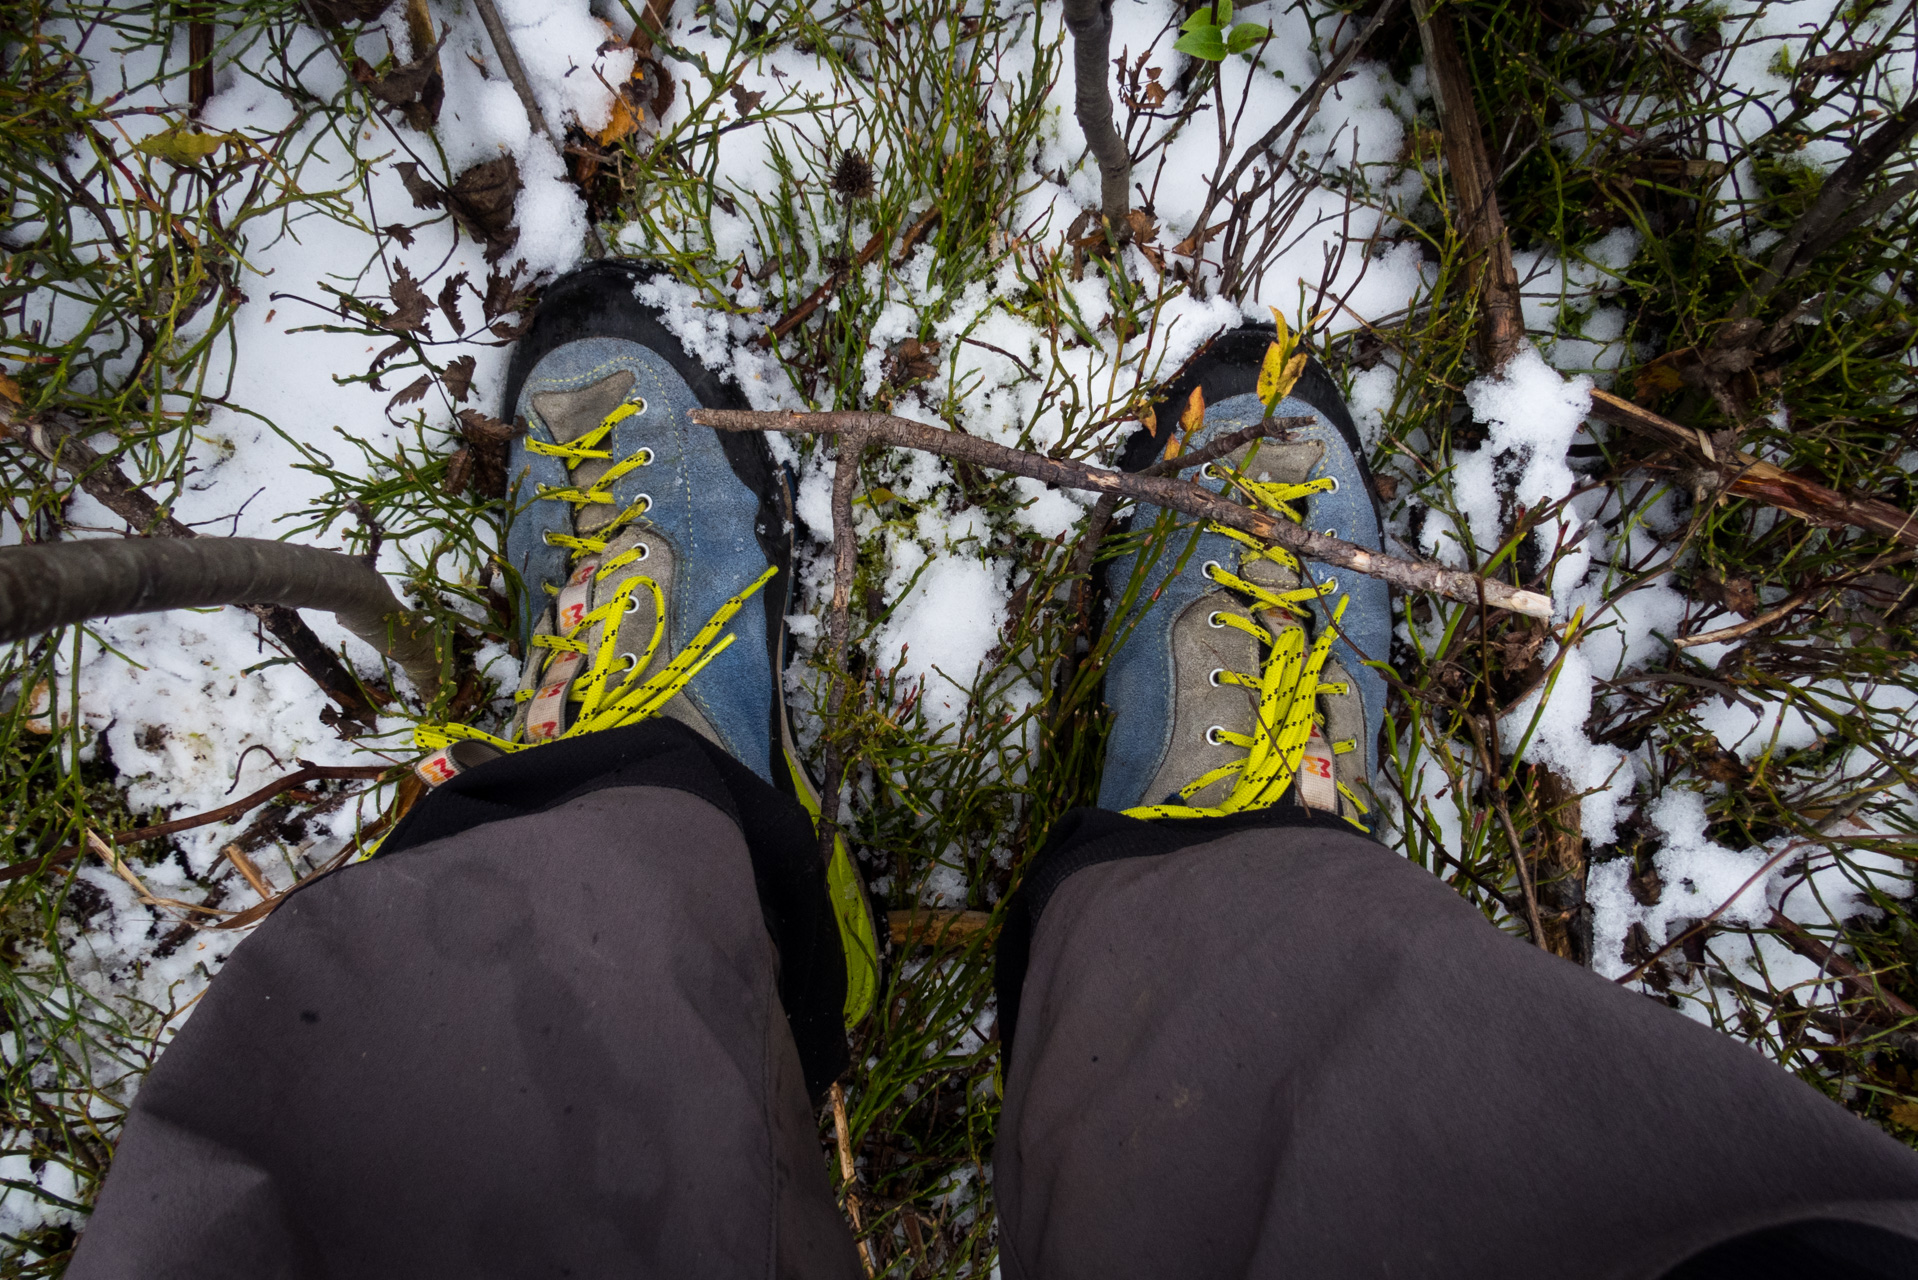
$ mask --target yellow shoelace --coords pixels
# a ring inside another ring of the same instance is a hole
[[[1268,654],[1258,675],[1221,670],[1214,678],[1257,693],[1257,718],[1251,735],[1214,728],[1211,741],[1243,748],[1247,755],[1199,776],[1179,791],[1184,800],[1236,774],[1237,782],[1217,805],[1149,804],[1125,810],[1126,817],[1169,818],[1221,816],[1264,807],[1278,800],[1297,777],[1315,727],[1324,724],[1315,702],[1319,693],[1349,694],[1349,684],[1319,679],[1350,597],[1341,595],[1328,622],[1308,649],[1305,640],[1303,606],[1336,592],[1336,579],[1277,593],[1208,560],[1201,571],[1210,580],[1252,600],[1257,611],[1280,615],[1289,625],[1270,629],[1251,619],[1219,610],[1209,621],[1249,633]],[[1216,471],[1208,466],[1208,474],[1220,474],[1253,505],[1302,525],[1305,517],[1292,503],[1338,487],[1331,477],[1296,484],[1250,480],[1238,471]],[[1239,564],[1268,559],[1305,577],[1305,565],[1293,554],[1234,529],[1208,523],[1207,530],[1230,538],[1247,548]],[[1341,781],[1336,790],[1362,814],[1368,807]],[[1355,739],[1330,744],[1334,755],[1348,754],[1359,746]]]
[[[517,702],[533,701],[561,654],[590,656],[588,670],[572,677],[566,700],[577,704],[568,727],[557,737],[569,737],[635,723],[655,714],[737,638],[732,633],[719,634],[729,621],[778,571],[770,567],[750,585],[727,600],[667,665],[647,680],[636,678],[653,663],[666,632],[665,597],[657,581],[640,573],[625,578],[607,601],[581,613],[556,634],[533,636],[532,647],[546,652],[540,660],[541,679],[514,694]],[[620,421],[643,409],[643,402],[625,402],[612,411],[598,425],[569,444],[549,444],[530,438],[525,445],[531,452],[563,459],[569,473],[589,459],[611,460],[611,452],[599,447]],[[567,502],[577,508],[616,502],[609,488],[619,479],[653,462],[653,450],[644,447],[613,466],[586,488],[538,486],[538,499]],[[546,533],[547,544],[568,547],[576,583],[580,561],[606,552],[615,533],[651,508],[651,498],[643,494],[591,536]],[[458,740],[476,740],[510,753],[539,743],[506,739],[464,724],[417,725],[413,738],[422,750],[439,750]],[[642,653],[619,663],[621,624],[638,603],[637,592],[643,588],[651,593],[654,610],[653,630]],[[643,545],[598,562],[590,577],[594,582],[646,557]],[[587,643],[592,626],[605,622],[597,646]],[[548,593],[560,594],[560,589],[547,584]]]

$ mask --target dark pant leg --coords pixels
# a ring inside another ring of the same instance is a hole
[[[108,1179],[68,1275],[78,1280],[238,1277],[858,1277],[857,1258],[829,1188],[799,1052],[782,1001],[777,909],[761,905],[768,856],[741,835],[772,820],[736,812],[741,798],[777,807],[784,799],[770,789],[720,785],[703,749],[667,729],[601,744],[595,760],[629,765],[584,784],[548,746],[462,776],[459,792],[435,793],[395,836],[439,834],[320,880],[292,896],[232,957],[139,1092]],[[535,775],[555,767],[579,794],[555,796]],[[674,778],[685,790],[633,784],[645,774]]]
[[[1726,1262],[1684,1275],[1918,1276],[1918,1156],[1733,1040],[1500,932],[1430,875],[1358,834],[1318,828],[1240,830],[1180,849],[1176,828],[1091,813],[1064,858],[1042,859],[1028,883],[1037,921],[1013,918],[1002,950],[1002,993],[1017,1013],[995,1166],[1005,1275],[1046,1280],[1133,1277],[1658,1277],[1710,1245],[1744,1236]],[[1751,1257],[1783,1259],[1781,1238],[1747,1234],[1785,1223],[1799,1262],[1773,1272]]]

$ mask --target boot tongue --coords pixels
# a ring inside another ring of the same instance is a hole
[[[622,370],[579,390],[567,392],[543,392],[532,397],[532,407],[551,432],[556,443],[569,443],[596,427],[623,402],[636,381],[633,372]],[[588,536],[613,519],[618,512],[609,504],[596,504],[576,509],[574,519],[575,533]],[[614,459],[587,459],[571,469],[569,475],[574,488],[589,489],[614,464]]]

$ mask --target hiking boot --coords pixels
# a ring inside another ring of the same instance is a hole
[[[601,259],[549,285],[508,369],[506,410],[520,432],[509,456],[505,558],[525,658],[511,728],[501,737],[458,725],[423,727],[415,737],[435,749],[416,770],[435,785],[494,755],[662,716],[679,721],[819,815],[817,789],[798,760],[780,682],[787,653],[785,619],[793,524],[789,484],[757,434],[719,432],[690,422],[693,408],[747,408],[742,397],[690,354],[634,292],[659,271],[645,263]],[[876,933],[858,872],[841,840],[828,867],[828,887],[849,964],[848,1022],[864,1015],[877,991]]]
[[[1379,580],[1306,562],[1232,529],[1186,522],[1140,576],[1136,554],[1115,560],[1108,570],[1109,626],[1129,627],[1109,661],[1105,695],[1112,714],[1099,806],[1144,818],[1218,816],[1288,804],[1344,818],[1364,830],[1375,778],[1387,683],[1366,661],[1386,661],[1392,632],[1388,587]],[[1272,416],[1310,419],[1277,439],[1258,439],[1183,477],[1232,498],[1376,552],[1383,550],[1377,501],[1352,419],[1330,377],[1310,362]],[[1170,387],[1160,417],[1170,422],[1197,386],[1203,393],[1206,413],[1183,447],[1187,453],[1260,421],[1266,411],[1254,391],[1272,331],[1255,327],[1225,334]],[[1156,456],[1175,429],[1136,441],[1125,464],[1137,470]]]

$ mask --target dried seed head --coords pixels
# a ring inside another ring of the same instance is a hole
[[[874,194],[873,168],[861,153],[855,150],[847,150],[841,157],[831,182],[831,190],[848,200],[868,199]]]

